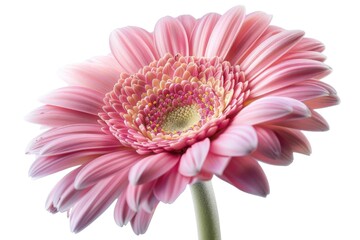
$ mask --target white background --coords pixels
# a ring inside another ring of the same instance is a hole
[[[24,1],[8,1],[0,2],[0,94],[1,114],[0,145],[1,151],[0,162],[0,239],[74,239],[78,240],[87,239],[132,239],[136,240],[149,239],[196,239],[197,235],[190,191],[186,190],[173,205],[160,204],[147,233],[141,236],[134,235],[130,226],[119,228],[113,220],[112,207],[80,234],[71,233],[66,214],[51,215],[43,207],[49,190],[64,173],[37,180],[29,179],[27,171],[34,158],[23,153],[27,143],[40,132],[39,127],[22,120],[27,113],[39,105],[38,98],[63,84],[57,76],[58,70],[64,65],[83,61],[95,55],[103,55],[109,53],[108,36],[113,29],[130,25],[141,26],[151,32],[158,18],[166,15],[177,16],[185,13],[200,17],[208,12],[223,13],[234,5],[244,4],[249,12],[260,10],[273,15],[272,24],[289,29],[301,29],[306,31],[306,36],[318,39],[326,45],[327,62],[335,71],[324,80],[337,89],[342,101],[341,105],[320,111],[332,126],[329,132],[307,134],[312,145],[313,153],[310,157],[297,155],[293,164],[288,167],[264,166],[271,186],[271,194],[265,199],[246,194],[225,183],[213,179],[220,215],[223,240],[244,239],[250,240],[271,239],[283,240],[294,239],[360,239],[360,206],[359,185],[360,181],[359,136],[359,71],[360,67],[359,54],[359,25],[360,21],[355,0],[327,1],[303,0],[299,1],[277,0],[210,1],[198,0],[156,1],[104,1]]]

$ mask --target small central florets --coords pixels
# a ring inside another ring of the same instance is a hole
[[[112,91],[107,94],[104,100],[105,104],[103,112],[99,114],[104,130],[118,138],[123,145],[135,148],[141,153],[168,151],[180,150],[198,140],[213,135],[227,124],[227,117],[240,108],[247,95],[244,91],[247,87],[244,77],[238,66],[233,66],[217,57],[211,59],[203,58],[175,56],[169,54],[141,69],[138,73],[131,75],[123,73]]]
[[[179,107],[167,113],[162,122],[160,128],[166,133],[172,133],[183,132],[192,129],[199,124],[201,117],[195,104],[192,105]]]

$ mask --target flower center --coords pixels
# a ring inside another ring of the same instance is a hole
[[[166,114],[165,118],[161,125],[161,127],[163,131],[168,133],[173,132],[181,132],[186,131],[190,129],[194,126],[199,123],[201,117],[195,105],[189,105],[191,106],[187,106],[179,107],[170,112]]]
[[[122,73],[118,82],[112,91],[105,95],[103,112],[99,113],[104,130],[113,135],[126,147],[132,147],[142,154],[165,151],[181,151],[195,142],[214,135],[217,131],[225,127],[229,122],[229,118],[239,110],[248,95],[248,84],[239,66],[233,66],[228,62],[216,57],[210,59],[167,54],[162,58],[145,66],[136,73],[131,75]]]

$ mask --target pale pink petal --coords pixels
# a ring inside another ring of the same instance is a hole
[[[303,154],[310,155],[311,153],[311,146],[308,140],[304,134],[301,131],[287,128],[277,128],[279,129],[275,129],[275,131],[277,135],[281,142],[285,142],[286,141],[290,146],[292,150],[292,151],[297,152]]]
[[[256,41],[261,35],[267,29],[269,25],[271,20],[271,16],[261,12],[255,12],[247,15],[241,28],[231,48],[226,57],[226,59],[232,63],[233,65],[241,63],[245,54],[249,51]]]
[[[252,126],[244,125],[231,125],[222,133],[215,139],[211,143],[211,147],[209,151],[215,154],[223,156],[244,156],[249,154],[256,149],[258,141],[255,130]]]
[[[281,153],[281,144],[276,134],[272,130],[265,128],[259,127],[255,127],[258,139],[258,145],[256,150],[252,156],[256,158],[261,158],[261,156],[265,156],[269,158],[275,159],[279,157]]]
[[[193,31],[195,25],[197,21],[193,16],[189,15],[180,15],[182,16],[178,16],[177,18],[182,24],[185,30],[188,37],[190,37]]]
[[[113,56],[109,55],[110,56],[103,56],[95,57],[83,63],[71,65],[66,67],[59,73],[61,78],[65,81],[70,85],[84,87],[97,91],[104,94],[112,90],[113,87],[119,78],[122,69]]]
[[[81,189],[89,186],[94,184],[102,179],[118,173],[122,171],[128,172],[130,167],[143,158],[143,156],[138,154],[133,150],[124,150],[126,149],[118,151],[112,152],[108,154],[100,156],[87,164],[84,167],[79,173],[76,178],[74,183],[76,188]]]
[[[291,98],[281,97],[265,97],[257,100],[253,102],[240,111],[240,113],[233,119],[233,124],[245,124],[254,125],[258,124],[271,123],[288,120],[306,118],[310,117],[311,113],[307,106],[301,102]]]
[[[209,151],[210,145],[210,140],[207,138],[203,140],[194,144],[189,148],[186,151],[181,157],[180,161],[179,170],[180,173],[185,176],[194,176],[201,171],[203,165],[206,159],[206,157]]]
[[[135,185],[129,184],[126,191],[126,199],[129,206],[133,211],[138,211],[144,203],[145,202],[153,195],[152,192],[154,187],[155,181],[151,181],[153,182],[149,182],[139,185]]]
[[[99,120],[98,116],[68,109],[49,105],[45,105],[36,109],[28,114],[25,119],[28,121],[50,127],[56,127],[70,124],[85,123],[83,124],[91,123],[95,123]]]
[[[205,54],[206,57],[212,57],[217,56],[225,58],[237,36],[240,30],[244,20],[245,16],[245,11],[244,7],[240,6],[236,6],[227,11],[224,15],[222,15],[215,25],[211,35],[208,41],[208,45]]]
[[[85,196],[82,197],[80,201],[77,202],[70,212],[70,227],[73,232],[79,232],[89,225],[91,223],[107,209],[120,194],[128,184],[127,178],[127,174],[128,173],[124,172],[109,178],[103,180],[99,182],[90,189]]]
[[[313,105],[318,104],[322,107],[322,103],[324,103],[326,107],[326,101],[322,102],[322,99],[332,98],[337,100],[336,92],[332,91],[332,88],[326,84],[317,80],[309,80],[305,81],[296,84],[281,88],[266,94],[267,95],[287,97],[295,99],[304,102],[308,106],[313,109]],[[329,101],[328,104],[336,102],[335,101]]]
[[[117,224],[122,227],[122,226],[127,225],[128,222],[135,216],[136,212],[131,209],[127,203],[126,198],[126,194],[121,194],[119,197],[117,202],[116,203],[114,211],[114,218]]]
[[[253,78],[259,74],[288,51],[301,39],[305,32],[299,31],[283,31],[279,33],[270,37],[263,42],[252,51],[240,65],[241,69],[244,69],[247,78],[249,79]]]
[[[163,18],[158,21],[155,27],[154,32],[155,44],[160,56],[163,56],[168,53],[175,55],[179,53],[185,56],[189,55],[189,47],[188,42],[189,42],[187,34],[185,29],[181,22],[177,19],[168,16]]]
[[[227,156],[218,155],[211,152],[208,153],[208,154],[202,170],[205,172],[207,172],[212,174],[221,175],[231,159],[231,157]]]
[[[211,13],[204,16],[200,19],[197,21],[191,36],[190,41],[190,55],[200,57],[205,55],[205,53],[208,43],[210,37],[212,33],[214,28],[220,17],[220,15],[215,13]]]
[[[312,60],[296,59],[292,59],[280,63],[274,66],[269,68],[255,78],[251,80],[249,85],[252,89],[251,96],[253,97],[257,97],[264,94],[284,87],[304,81],[312,79],[319,79],[329,74],[331,70],[328,66],[320,62]]]
[[[295,45],[293,49],[291,51],[311,51],[322,52],[325,48],[323,44],[317,40],[310,38],[304,38],[300,40],[297,45]]]
[[[228,182],[236,187],[241,190],[245,192],[264,197],[269,193],[269,185],[266,177],[261,167],[256,160],[250,157],[234,157],[230,162],[222,175],[218,177]]]
[[[185,189],[190,180],[191,179],[180,174],[179,173],[177,167],[175,167],[170,171],[166,174],[159,178],[155,185],[154,190],[154,194],[156,198],[165,203],[173,203],[177,198]]]
[[[46,131],[35,138],[31,141],[27,149],[28,154],[29,153],[39,153],[40,150],[50,142],[55,140],[59,138],[60,137],[64,137],[75,134],[102,134],[101,127],[97,124],[74,124],[72,125],[67,125],[51,129]]]
[[[83,196],[87,193],[88,189],[78,190],[74,188],[73,182],[77,174],[81,169],[81,167],[73,170],[63,177],[55,186],[51,192],[48,198],[46,203],[46,207],[49,211],[56,212],[58,211],[63,212],[67,211]]]
[[[145,183],[153,180],[161,176],[167,172],[178,163],[180,156],[179,154],[173,154],[168,152],[164,152],[153,155],[148,156],[144,158],[137,163],[130,169],[129,176],[129,180],[131,184],[136,185]]]
[[[58,89],[41,99],[46,104],[64,108],[73,110],[85,113],[96,115],[102,110],[103,102],[104,95],[98,92],[84,87],[73,86],[69,87],[66,87]]]
[[[132,218],[131,223],[132,228],[135,234],[139,235],[140,234],[144,234],[147,230],[151,220],[154,213],[154,211],[151,213],[149,213],[143,210],[140,210],[140,211],[136,213],[136,215]]]
[[[81,133],[79,134],[74,134],[62,136],[56,139],[51,141],[42,148],[39,154],[46,156],[65,154],[79,151],[88,150],[92,150],[96,149],[99,150],[104,149],[108,149],[112,148],[114,150],[121,147],[117,139],[112,136],[103,134],[89,134]]]
[[[116,59],[122,68],[128,73],[135,73],[141,68],[147,65],[154,60],[158,59],[158,55],[154,45],[153,46],[152,34],[141,28],[137,27],[125,27],[113,31],[110,37],[110,47],[113,54]]]
[[[100,155],[109,152],[109,150],[95,150],[93,151],[87,151],[75,152],[70,154],[66,154],[59,156],[39,156],[36,160],[31,166],[29,170],[29,175],[34,178],[38,178],[46,176],[74,166],[81,165],[86,163],[94,159]]]
[[[326,120],[318,113],[314,111],[311,111],[311,117],[302,119],[296,119],[294,120],[281,122],[276,124],[277,125],[297,129],[309,131],[326,131],[330,128]]]
[[[143,210],[149,213],[152,213],[158,205],[159,201],[156,197],[152,191],[152,194],[151,194],[142,202],[140,210]]]
[[[326,56],[321,53],[313,51],[306,51],[296,52],[290,51],[281,58],[277,61],[279,62],[290,59],[306,59],[318,61],[323,62],[326,60]]]

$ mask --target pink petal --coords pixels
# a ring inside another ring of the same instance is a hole
[[[90,114],[97,115],[102,111],[102,106],[104,105],[103,101],[104,95],[98,92],[84,87],[73,86],[69,87],[66,87],[58,89],[53,92],[42,99],[42,102],[46,103],[46,104],[64,108]]]
[[[27,152],[30,153],[37,153],[45,146],[50,142],[62,137],[64,137],[75,134],[102,134],[101,127],[97,124],[75,124],[73,125],[67,125],[56,128],[51,129],[39,135],[39,136],[32,140],[28,147]]]
[[[44,126],[55,127],[72,124],[83,123],[85,124],[90,123],[97,123],[99,117],[94,115],[59,107],[47,105],[38,108],[33,111],[26,116],[27,121],[43,125]]]
[[[322,52],[325,48],[323,44],[317,40],[309,38],[303,38],[298,42],[291,51],[299,51],[297,52],[304,51],[311,51]]]
[[[190,180],[191,179],[180,174],[179,173],[176,167],[170,171],[159,179],[156,183],[155,187],[154,188],[154,194],[156,198],[165,203],[173,203],[177,198],[185,189]]]
[[[75,180],[75,187],[79,189],[85,188],[89,186],[94,184],[102,179],[118,173],[122,171],[128,172],[130,166],[131,166],[144,157],[138,154],[134,151],[126,150],[119,150],[121,151],[112,152],[108,154],[101,156],[97,158],[85,165],[83,169],[80,171]]]
[[[326,60],[326,56],[321,53],[313,51],[308,51],[296,52],[290,51],[281,58],[277,61],[279,62],[290,59],[305,59],[314,60],[316,61],[323,62]]]
[[[127,202],[130,208],[134,211],[138,211],[144,203],[145,202],[153,195],[152,192],[154,187],[155,181],[151,181],[153,182],[149,182],[139,185],[135,185],[129,184],[126,191],[126,196]]]
[[[316,104],[318,99],[329,97],[334,97],[336,94],[336,92],[333,92],[330,86],[322,82],[315,80],[309,80],[297,84],[291,85],[271,92],[267,94],[269,95],[287,97],[295,99],[304,102],[308,106],[307,102],[311,103]],[[314,107],[309,107],[312,108]]]
[[[129,180],[131,184],[136,185],[145,183],[153,180],[161,176],[170,170],[179,161],[180,155],[176,154],[172,154],[167,152],[163,152],[157,154],[151,155],[142,159],[131,168],[129,174]]]
[[[311,117],[303,119],[299,119],[277,123],[277,125],[296,129],[311,131],[326,131],[330,128],[327,122],[321,115],[314,111],[311,111]]]
[[[279,157],[281,153],[281,144],[278,138],[274,132],[275,131],[273,131],[269,129],[258,127],[256,127],[256,131],[258,139],[258,145],[256,150],[253,155],[257,158],[256,156],[261,156],[259,157],[264,156],[275,159]]]
[[[304,34],[302,31],[283,31],[279,33],[270,37],[263,42],[248,55],[240,65],[241,69],[244,69],[247,78],[251,79],[259,74],[287,52],[301,39]]]
[[[53,189],[53,194],[50,195],[47,202],[48,205],[51,200],[53,206],[57,209],[57,211],[63,212],[67,211],[72,207],[87,193],[89,189],[85,189],[79,190],[74,188],[74,180],[77,174],[81,169],[81,167],[77,168],[78,169],[73,170],[60,180]]]
[[[113,87],[119,78],[122,69],[113,56],[109,55],[110,56],[103,56],[95,57],[85,62],[80,64],[72,65],[65,67],[60,73],[61,78],[69,84],[75,86],[86,87],[101,93],[105,94],[113,89]]]
[[[242,110],[233,120],[233,124],[247,124],[252,125],[270,123],[288,120],[293,119],[306,118],[311,116],[311,113],[307,106],[301,102],[294,99],[282,97],[265,97],[254,101],[244,108]]]
[[[92,222],[105,211],[120,194],[128,184],[126,171],[121,173],[110,178],[105,179],[99,182],[91,188],[87,194],[80,199],[76,204],[70,212],[70,224],[72,232],[79,232],[89,225]]]
[[[250,82],[250,86],[252,90],[251,95],[252,97],[256,97],[269,92],[294,84],[311,79],[319,79],[327,75],[331,72],[330,68],[324,64],[320,62],[312,60],[298,59],[292,59],[280,63],[269,68]]]
[[[178,16],[177,18],[182,24],[185,30],[188,37],[190,37],[193,31],[195,25],[197,21],[193,16],[189,15],[180,15],[182,16]]]
[[[226,59],[234,65],[241,63],[245,54],[249,51],[256,41],[266,29],[269,25],[271,20],[271,16],[261,12],[254,12],[246,16],[243,24],[240,31],[235,40],[231,49],[226,57]]]
[[[154,211],[151,213],[149,213],[143,210],[138,211],[131,221],[131,225],[133,230],[135,234],[139,235],[140,234],[144,234],[147,230],[151,220],[154,213]]]
[[[66,154],[79,151],[88,150],[103,150],[112,148],[115,149],[121,146],[117,140],[113,136],[102,134],[84,134],[80,133],[78,134],[74,134],[62,136],[56,139],[51,141],[44,146],[39,153],[40,155],[49,156],[55,155]]]
[[[114,218],[117,224],[122,227],[123,226],[125,225],[135,216],[136,212],[131,209],[127,203],[126,198],[126,194],[121,194],[119,197],[117,202],[115,206],[114,214]]]
[[[177,19],[168,16],[163,18],[158,21],[156,25],[154,30],[155,44],[160,56],[163,56],[168,53],[175,55],[179,53],[185,56],[189,55],[188,37],[185,29],[181,22]]]
[[[306,137],[301,131],[287,128],[280,128],[275,130],[281,142],[285,142],[289,143],[292,150],[292,151],[297,152],[303,154],[310,155],[311,153],[311,147],[309,142]]]
[[[218,155],[211,152],[208,153],[208,154],[202,170],[205,172],[207,172],[213,174],[221,175],[227,166],[229,162],[231,159],[231,157],[227,156]]]
[[[215,154],[223,156],[244,156],[249,154],[256,149],[258,141],[255,130],[252,126],[244,125],[230,125],[227,129],[211,142],[211,147],[209,151]]]
[[[113,54],[120,65],[127,73],[135,73],[141,68],[148,65],[151,62],[159,58],[154,45],[153,46],[152,34],[141,28],[137,27],[127,27],[114,30],[110,37],[110,47]]]
[[[94,159],[100,155],[109,152],[109,150],[96,150],[92,151],[86,151],[76,152],[59,156],[39,156],[36,160],[31,166],[29,170],[29,176],[36,178],[43,177],[60,171],[75,166],[84,164]]]
[[[190,55],[200,57],[205,55],[205,53],[208,43],[210,37],[213,31],[214,27],[218,21],[220,17],[220,15],[215,13],[211,13],[204,16],[199,20],[197,21],[191,36],[190,41]]]
[[[216,56],[220,57],[225,58],[237,36],[240,30],[244,20],[245,16],[245,9],[241,6],[236,6],[227,11],[224,15],[222,15],[215,25],[211,35],[208,41],[208,45],[205,54],[206,57],[212,57]]]
[[[266,177],[262,169],[256,160],[250,157],[234,157],[225,170],[222,176],[218,176],[223,180],[228,182],[233,185],[239,189],[248,193],[256,195],[265,197],[269,192],[269,185]]]
[[[207,138],[199,142],[198,142],[194,144],[189,148],[186,151],[181,157],[180,161],[179,170],[180,173],[185,176],[194,176],[201,171],[203,165],[206,159],[206,157],[209,151],[210,145],[210,140]]]

